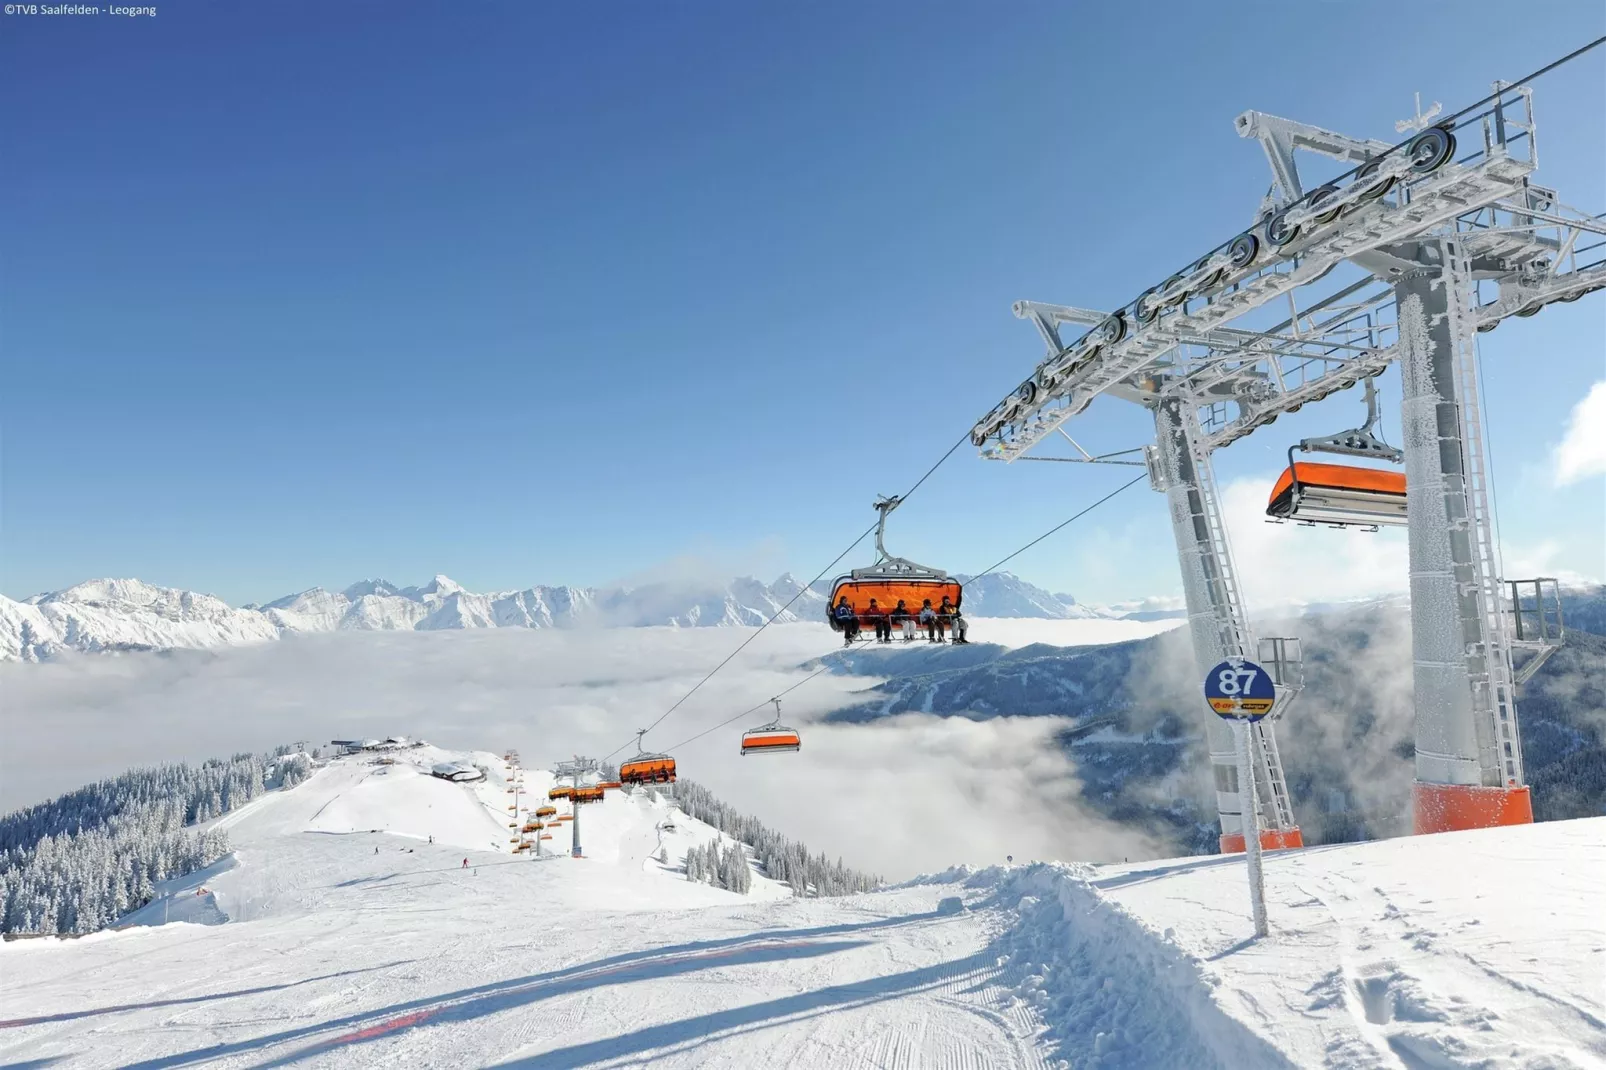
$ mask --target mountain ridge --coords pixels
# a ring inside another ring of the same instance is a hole
[[[723,583],[662,581],[600,588],[548,585],[476,594],[441,573],[424,585],[403,587],[382,578],[367,578],[336,592],[316,586],[262,603],[235,607],[212,595],[122,578],[95,579],[16,601],[0,595],[0,660],[39,661],[64,652],[107,653],[205,647],[274,640],[289,635],[345,631],[608,627],[756,627],[773,618],[780,622],[823,618],[829,595],[829,582],[808,587],[787,572],[770,583],[742,576]],[[996,573],[967,585],[965,607],[972,615],[1066,619],[1119,616],[1080,605],[1069,595],[1054,595],[1009,573]]]

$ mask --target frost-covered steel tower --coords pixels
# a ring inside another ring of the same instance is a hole
[[[1444,120],[1429,114],[1398,125],[1410,135],[1399,143],[1358,139],[1253,111],[1235,120],[1240,136],[1259,140],[1272,167],[1273,186],[1252,226],[1110,313],[1022,300],[1013,311],[1036,325],[1048,349],[1032,376],[974,426],[972,440],[986,458],[1087,461],[1030,453],[1102,394],[1141,404],[1152,411],[1157,437],[1145,451],[1152,485],[1166,495],[1180,558],[1194,652],[1200,669],[1235,654],[1270,661],[1283,700],[1252,738],[1265,847],[1300,843],[1284,783],[1273,728],[1300,680],[1295,643],[1251,637],[1211,472],[1211,453],[1290,412],[1376,376],[1397,359],[1402,366],[1413,643],[1416,753],[1415,830],[1425,832],[1529,821],[1513,689],[1559,641],[1559,616],[1540,598],[1509,597],[1498,571],[1478,373],[1477,333],[1606,286],[1606,220],[1572,209],[1529,178],[1538,164],[1530,89],[1497,83],[1491,97]],[[1230,733],[1213,723],[1209,732],[1224,850],[1242,849],[1242,813]],[[1338,161],[1331,178],[1306,183],[1296,150]],[[1534,651],[1520,675],[1512,672],[1515,647]],[[1067,324],[1092,328],[1066,341]],[[1519,581],[1542,596],[1540,581]]]

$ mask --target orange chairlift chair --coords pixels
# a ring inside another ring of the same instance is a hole
[[[1293,461],[1294,449],[1380,459],[1398,464],[1403,460],[1403,453],[1374,436],[1378,415],[1375,387],[1371,378],[1365,381],[1368,418],[1364,426],[1323,438],[1305,439],[1289,449],[1289,465],[1276,482],[1268,502],[1267,515],[1273,519],[1375,530],[1381,525],[1406,525],[1406,478],[1403,472],[1362,466]]]
[[[853,570],[835,580],[826,613],[829,624],[835,631],[842,632],[845,624],[836,617],[836,608],[843,597],[854,611],[857,628],[856,638],[868,640],[874,637],[875,620],[868,615],[870,599],[875,599],[879,613],[890,614],[901,599],[912,616],[918,614],[924,602],[929,599],[935,609],[946,596],[957,609],[962,606],[963,586],[945,572],[890,555],[884,547],[884,530],[888,514],[902,503],[901,496],[879,498],[873,505],[880,515],[876,529],[877,560],[872,566]]]
[[[772,698],[775,708],[775,718],[766,725],[744,732],[741,743],[741,752],[744,756],[750,753],[788,752],[800,750],[801,743],[800,736],[797,730],[780,724],[780,703],[778,698]]]
[[[555,816],[557,812],[556,808],[549,805],[539,807],[533,811],[533,815],[538,819],[545,819]]]
[[[622,784],[637,786],[655,784],[674,783],[676,779],[676,761],[666,754],[650,753],[645,751],[642,742],[646,730],[638,730],[638,754],[619,765],[619,779]]]

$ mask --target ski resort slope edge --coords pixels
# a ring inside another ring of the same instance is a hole
[[[961,1068],[1067,1065],[1110,1067],[1606,1067],[1598,890],[1606,880],[1606,819],[1290,852],[1267,859],[1273,936],[1250,941],[1241,860],[1210,858],[1109,867],[1049,864],[946,873],[873,894],[802,900],[757,873],[748,896],[685,880],[678,866],[687,849],[720,835],[649,795],[616,794],[580,815],[586,858],[511,856],[501,759],[418,748],[383,766],[368,758],[332,761],[295,790],[272,794],[225,818],[236,854],[203,873],[169,883],[168,897],[129,920],[153,923],[74,940],[25,940],[0,946],[0,1062],[86,1066],[407,1066]],[[487,765],[492,776],[474,785],[440,782],[418,772],[444,757]],[[162,905],[189,904],[190,924],[160,924]],[[550,775],[528,771],[523,785],[543,802]]]

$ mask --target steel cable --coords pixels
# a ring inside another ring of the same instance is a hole
[[[1134,478],[1024,545],[966,582],[971,582],[991,573],[1012,559],[1109,501],[1145,478],[1147,473]],[[816,678],[830,669],[829,665],[822,666],[802,679],[795,682],[771,698],[705,729],[668,749],[677,750],[717,730],[753,714],[773,702]],[[842,648],[821,656],[822,661],[848,652],[848,648]]]
[[[788,601],[779,608],[736,648],[645,729],[643,733],[651,732],[737,656],[797,601],[805,591],[809,590],[877,528],[873,523],[807,583],[801,586]],[[905,500],[923,485],[937,469],[951,457],[955,451],[969,439],[968,429],[900,498]],[[604,757],[604,762],[630,745],[629,740]]]

